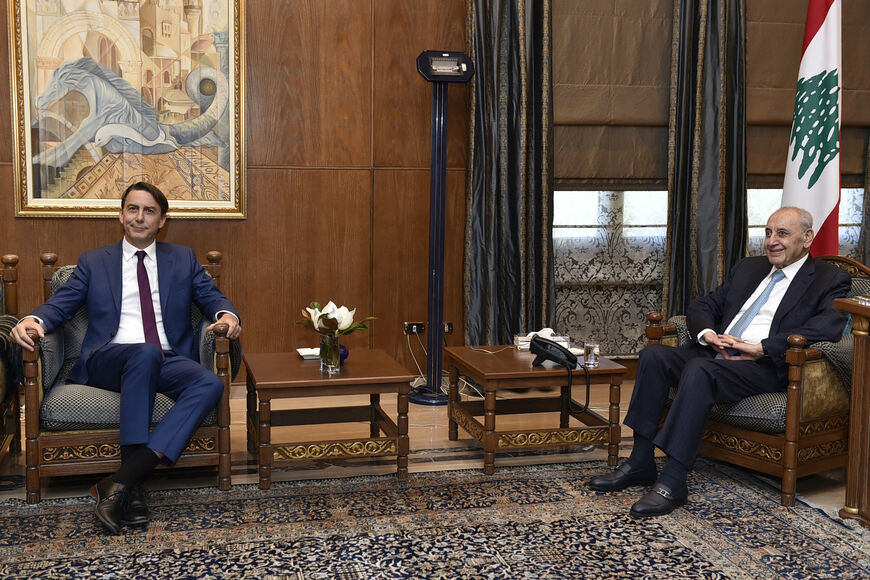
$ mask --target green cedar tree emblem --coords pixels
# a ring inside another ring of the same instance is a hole
[[[815,161],[815,165],[807,186],[812,188],[829,162],[835,158],[839,151],[839,108],[838,99],[839,93],[838,70],[829,71],[823,71],[809,78],[800,78],[798,82],[794,118],[790,141],[792,149],[791,160],[795,160],[800,149],[804,152],[798,172],[798,176],[801,180]]]

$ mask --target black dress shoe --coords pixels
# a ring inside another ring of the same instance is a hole
[[[129,491],[128,501],[126,510],[122,514],[121,521],[124,525],[139,526],[148,524],[150,520],[149,510],[144,497],[144,492],[141,483],[131,487]]]
[[[121,532],[122,516],[127,506],[129,490],[127,486],[113,481],[111,476],[107,476],[92,487],[90,493],[96,500],[95,513],[98,518],[113,535]]]
[[[637,518],[655,517],[668,514],[678,507],[684,505],[687,501],[688,494],[686,485],[677,490],[672,490],[667,486],[657,482],[641,499],[634,503],[630,510],[630,516]]]
[[[654,465],[644,469],[635,469],[628,461],[624,461],[617,469],[610,473],[593,477],[588,484],[591,489],[598,491],[618,491],[636,485],[645,486],[653,484],[657,478],[657,473]]]

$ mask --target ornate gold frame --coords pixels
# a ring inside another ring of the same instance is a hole
[[[151,57],[143,52],[144,27],[129,11],[142,9],[138,0],[128,0],[126,18],[83,10],[60,16],[49,11],[55,24],[38,38],[36,21],[45,13],[36,14],[35,4],[22,0],[9,0],[13,132],[15,152],[14,172],[16,217],[117,217],[121,193],[127,184],[142,180],[154,182],[168,195],[172,216],[194,218],[245,218],[244,79],[244,0],[202,0],[198,2],[177,1],[181,19],[187,19],[189,10],[215,8],[233,22],[227,22],[226,49],[227,112],[222,114],[229,126],[220,145],[229,149],[229,158],[219,156],[217,146],[205,146],[177,140],[174,133],[170,138],[168,129],[205,116],[210,111],[207,103],[199,115],[190,115],[191,111],[199,112],[198,105],[188,93],[181,95],[191,103],[178,125],[156,121],[167,147],[176,147],[171,151],[127,151],[128,144],[145,136],[133,129],[135,139],[128,139],[130,127],[110,120],[92,125],[98,132],[71,153],[59,172],[47,163],[38,165],[38,180],[33,159],[52,146],[42,147],[41,132],[33,122],[53,124],[55,141],[62,144],[84,125],[73,125],[65,115],[52,114],[47,108],[36,111],[37,81],[46,84],[47,73],[74,59],[37,57],[37,47],[54,42],[59,51],[68,38],[77,35],[98,38],[101,47],[107,42],[118,71],[126,70],[141,83],[126,85],[155,100],[160,93],[167,103],[183,91],[173,91],[164,79],[179,84],[180,74],[172,81],[170,67],[181,67],[184,59],[175,52],[175,61],[153,50],[158,41],[151,36]],[[155,66],[159,76],[144,82],[146,58],[149,63],[170,64],[163,70]],[[97,144],[112,144],[112,130],[121,131],[113,144],[124,143],[124,150],[118,153]],[[212,53],[222,60],[215,34],[202,34],[199,39],[210,39]],[[222,89],[204,79],[198,86],[215,92],[203,94],[219,96]],[[136,21],[141,38],[131,35],[122,20]],[[190,34],[190,19],[177,26],[177,35]],[[73,155],[78,155],[89,164],[78,170]],[[61,100],[74,91],[70,90],[52,104],[66,111]],[[193,54],[193,47],[203,43],[191,41],[188,54]],[[145,82],[155,83],[153,94]],[[77,141],[71,140],[68,148],[71,152]],[[150,147],[156,140],[139,142]],[[117,58],[123,49],[126,60]],[[40,188],[39,181],[49,184]]]

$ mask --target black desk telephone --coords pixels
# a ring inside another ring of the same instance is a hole
[[[577,367],[578,357],[562,345],[534,334],[530,341],[529,349],[537,357],[532,361],[532,366],[541,366],[544,361],[549,360],[554,362],[560,366],[564,366],[568,371],[568,390],[570,394],[573,378],[573,370]],[[569,408],[574,413],[584,413],[589,409],[591,382],[588,368],[584,365],[580,366],[585,371],[586,387],[586,399],[585,406],[577,408],[573,400],[569,395]]]
[[[564,366],[572,369],[576,367],[578,361],[577,356],[572,353],[565,347],[553,341],[534,335],[531,340],[529,348],[532,353],[537,355],[533,362],[533,366],[539,366],[546,360],[550,360],[561,366]]]

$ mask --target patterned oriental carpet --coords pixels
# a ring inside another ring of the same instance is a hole
[[[633,520],[627,514],[640,489],[605,495],[588,490],[583,482],[603,469],[603,462],[498,468],[492,477],[475,470],[412,474],[407,484],[398,484],[393,475],[274,483],[268,492],[251,485],[236,485],[229,493],[210,488],[161,491],[150,493],[153,521],[147,530],[125,529],[123,536],[106,536],[92,512],[93,502],[88,497],[47,501],[31,507],[18,499],[0,501],[0,578],[53,578],[93,576],[133,578],[279,577],[296,579],[325,578],[807,578],[870,578],[870,535],[801,503],[790,510],[779,505],[779,491],[731,467],[701,460],[690,478],[690,504],[667,517],[644,521]]]

